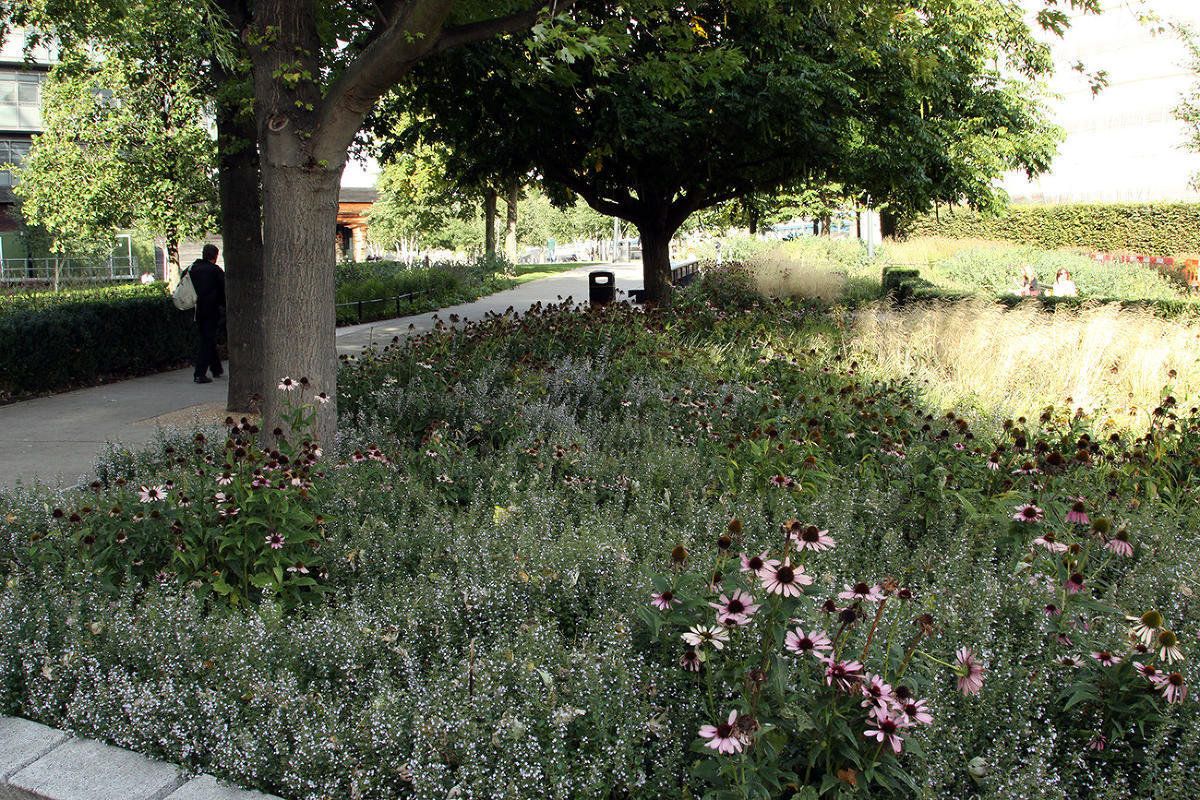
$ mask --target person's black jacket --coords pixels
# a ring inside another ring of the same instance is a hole
[[[196,312],[196,319],[214,318],[219,316],[221,307],[225,305],[225,276],[224,271],[214,264],[198,258],[189,268],[192,283],[197,295]]]

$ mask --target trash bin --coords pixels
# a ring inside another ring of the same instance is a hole
[[[591,271],[589,275],[589,297],[591,305],[605,305],[613,302],[615,298],[615,274],[611,271]]]

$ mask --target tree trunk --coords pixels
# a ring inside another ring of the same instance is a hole
[[[490,258],[496,256],[496,246],[497,242],[496,233],[497,201],[498,194],[496,190],[490,187],[486,190],[485,197],[485,255]]]
[[[263,253],[259,163],[254,120],[226,103],[218,103],[216,118],[218,151],[218,172],[226,282],[229,377],[226,409],[232,412],[255,412],[269,391],[263,369],[264,308]]]
[[[264,378],[268,384],[263,403],[264,421],[273,428],[284,418],[289,403],[312,402],[313,394],[327,392],[330,402],[317,406],[316,439],[330,446],[336,431],[336,381],[338,365],[335,337],[335,259],[334,236],[341,168],[330,170],[275,161],[268,151],[262,165],[264,270],[263,275],[263,356]],[[287,376],[296,382],[306,377],[311,387],[303,397],[276,389],[276,382]]]
[[[881,239],[895,239],[898,233],[899,221],[898,215],[891,211],[885,210],[880,212]]]
[[[645,301],[650,304],[669,304],[673,290],[671,279],[670,244],[674,230],[667,230],[652,226],[639,224],[638,228],[641,242],[643,267],[644,285],[646,292]]]
[[[177,228],[173,225],[168,225],[165,234],[165,244],[164,248],[167,262],[168,284],[173,287],[178,284],[181,276],[181,269],[179,249],[179,238]]]
[[[516,180],[509,184],[506,197],[506,224],[504,242],[504,255],[510,265],[515,265],[517,261],[517,235],[518,207],[520,187]]]

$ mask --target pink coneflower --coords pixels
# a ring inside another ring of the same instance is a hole
[[[1057,541],[1054,532],[1047,530],[1044,534],[1034,539],[1032,543],[1036,546],[1040,546],[1052,553],[1066,552],[1068,546]]]
[[[1156,681],[1162,674],[1154,665],[1147,663],[1136,663],[1135,668],[1137,672],[1152,683]]]
[[[765,569],[759,576],[763,583],[763,588],[769,593],[779,594],[785,597],[798,597],[802,594],[801,586],[812,584],[813,578],[805,574],[802,566],[791,566],[786,559],[783,563],[770,569]]]
[[[962,451],[965,450],[965,446],[960,442],[954,442],[952,445],[953,448],[958,451]]]
[[[745,554],[741,554],[741,572],[753,572],[757,576],[761,578],[765,570],[773,569],[780,564],[780,560],[767,558],[769,551],[764,551],[761,555],[747,557]]]
[[[1150,610],[1139,616],[1126,616],[1127,621],[1134,623],[1130,633],[1147,646],[1151,645],[1157,633],[1163,626],[1163,619],[1161,613],[1155,610]]]
[[[729,637],[729,633],[727,629],[719,625],[708,626],[701,624],[692,627],[681,636],[686,643],[695,647],[710,646],[718,650],[723,649]]]
[[[1124,557],[1131,557],[1133,554],[1133,546],[1129,540],[1129,536],[1127,530],[1121,529],[1104,545],[1114,554]]]
[[[1182,702],[1187,693],[1187,687],[1181,673],[1173,672],[1168,674],[1161,674],[1153,679],[1157,689],[1161,691],[1168,703],[1175,703]]]
[[[1057,659],[1057,663],[1066,667],[1076,669],[1082,666],[1082,661],[1075,657],[1067,655]]]
[[[881,715],[869,721],[875,728],[868,728],[863,734],[869,738],[873,738],[882,743],[886,743],[890,745],[894,753],[899,754],[901,750],[902,737],[898,734],[902,726],[900,722],[886,715]]]
[[[992,452],[989,457],[986,465],[989,470],[996,471],[1000,470],[1000,454],[997,452]]]
[[[1092,739],[1087,746],[1088,749],[1096,751],[1102,751],[1106,748],[1107,742],[1107,737],[1101,734]]]
[[[1067,513],[1065,518],[1067,523],[1090,524],[1090,519],[1085,509],[1085,500],[1081,497],[1076,497],[1070,509]]]
[[[219,474],[216,480],[217,484],[223,486],[230,485],[233,481],[233,477],[231,471],[224,471]]]
[[[679,604],[680,602],[669,589],[662,592],[652,594],[652,604],[660,610],[667,611],[671,610],[674,606]]]
[[[836,544],[835,540],[828,535],[828,530],[819,530],[816,526],[808,525],[792,532],[792,538],[796,545],[798,550],[802,551],[806,549],[817,551],[832,549]]]
[[[857,661],[842,662],[831,658],[822,658],[822,663],[826,664],[825,679],[827,685],[832,685],[842,691],[850,691],[862,678],[863,665]]]
[[[784,644],[785,649],[797,654],[811,653],[820,659],[832,649],[832,643],[824,632],[817,633],[813,632],[806,634],[801,628],[797,628],[787,633]]]
[[[864,600],[868,602],[878,602],[884,598],[882,587],[878,585],[873,586],[869,585],[864,582],[860,582],[853,585],[845,584],[845,591],[839,593],[838,598],[845,600]]]
[[[277,532],[273,532],[265,537],[265,542],[273,549],[281,549],[284,544],[284,539],[283,535]]]
[[[933,718],[926,708],[926,700],[916,700],[911,698],[904,701],[897,701],[894,705],[895,710],[902,716],[902,720],[912,724],[923,724],[925,725],[933,723]]]
[[[1073,594],[1080,592],[1085,588],[1084,583],[1084,576],[1078,572],[1072,572],[1069,576],[1063,587],[1068,593]]]
[[[284,391],[291,391],[298,387],[298,383],[290,378],[285,376],[278,384],[278,389]]]
[[[1158,638],[1157,642],[1159,657],[1163,659],[1168,665],[1184,660],[1183,655],[1178,646],[1178,638],[1171,630],[1163,629],[1158,632]]]
[[[1044,611],[1047,615],[1054,616],[1061,615],[1062,611],[1057,605],[1053,603],[1049,603],[1044,607]]]
[[[1122,659],[1119,657],[1107,651],[1091,652],[1091,656],[1099,662],[1103,666],[1112,666],[1121,663]]]
[[[965,695],[977,694],[981,691],[983,683],[983,675],[985,671],[970,648],[962,647],[956,653],[957,658],[955,668],[958,675],[957,682],[957,688]]]
[[[769,483],[772,487],[781,488],[786,488],[794,485],[794,481],[790,477],[779,474],[773,476],[769,479]]]
[[[330,398],[326,392],[321,392],[315,396],[314,399],[317,403],[322,404],[329,402]]]
[[[709,605],[717,610],[718,620],[727,627],[733,627],[745,624],[758,609],[759,605],[753,603],[754,598],[742,589],[736,589],[730,598],[723,594],[719,597],[717,602],[710,602]]]
[[[745,743],[737,733],[735,722],[737,718],[737,710],[732,710],[729,715],[727,722],[716,725],[705,725],[700,728],[699,736],[708,740],[704,745],[721,753],[731,754],[743,751]]]
[[[138,495],[141,502],[146,503],[161,501],[166,499],[166,488],[163,486],[150,486],[142,485],[138,491]]]
[[[1043,518],[1044,514],[1043,510],[1034,504],[1026,504],[1015,507],[1014,521],[1026,523],[1040,522]]]
[[[883,682],[883,680],[879,675],[866,674],[860,688],[865,699],[860,705],[865,708],[874,708],[878,714],[886,711],[895,701],[892,686]]]
[[[684,670],[697,672],[700,670],[704,657],[702,652],[695,649],[689,646],[681,657],[679,663]]]

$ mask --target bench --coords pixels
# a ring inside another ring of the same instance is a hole
[[[672,267],[671,272],[671,283],[677,287],[684,287],[693,282],[700,273],[700,259],[690,258]],[[628,291],[630,302],[638,304],[644,303],[646,291],[644,288],[635,288]]]

